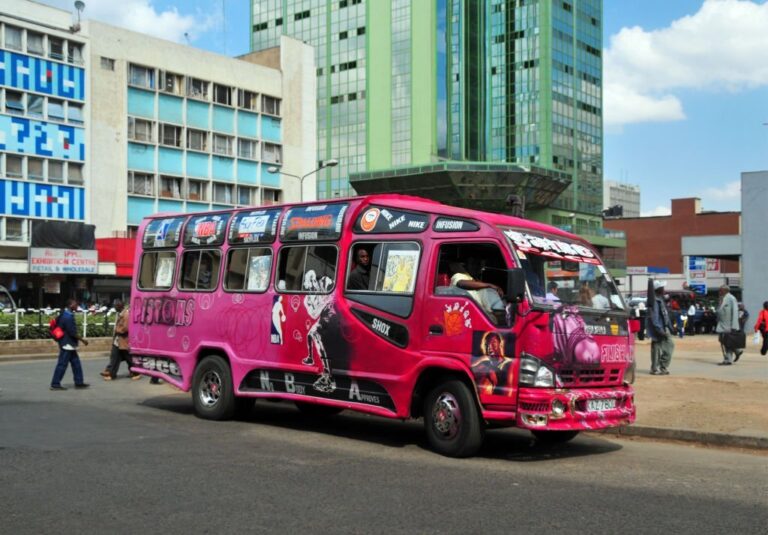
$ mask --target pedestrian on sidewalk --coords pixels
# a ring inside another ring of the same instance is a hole
[[[666,281],[649,281],[649,291],[652,287],[652,295],[648,305],[649,309],[646,319],[646,332],[651,341],[651,375],[668,375],[674,347],[673,337],[675,332],[671,322],[670,315],[664,300],[664,290]]]
[[[763,302],[763,309],[759,313],[753,330],[760,333],[762,337],[762,345],[759,353],[764,356],[768,353],[768,301]]]
[[[137,380],[141,378],[140,374],[130,371],[131,364],[129,350],[130,350],[128,336],[129,314],[129,308],[125,308],[124,303],[120,300],[115,300],[114,307],[117,313],[114,329],[109,363],[106,369],[101,374],[106,382],[116,379],[122,361],[126,362],[131,380]]]
[[[716,331],[719,336],[719,340],[724,359],[719,365],[731,365],[739,359],[743,350],[733,349],[727,342],[727,334],[739,332],[739,325],[738,304],[735,297],[731,294],[728,286],[724,284],[720,287],[719,292],[720,301],[717,310],[717,322]]]
[[[50,389],[55,391],[66,390],[66,388],[61,385],[61,381],[65,375],[68,365],[71,364],[76,389],[88,388],[89,384],[84,382],[83,371],[77,350],[79,341],[82,341],[84,345],[88,346],[88,341],[78,336],[74,313],[77,308],[77,301],[71,298],[66,301],[66,306],[57,320],[57,325],[64,331],[64,335],[58,342],[60,348],[57,362],[51,382]]]

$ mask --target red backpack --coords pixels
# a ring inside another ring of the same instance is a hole
[[[58,318],[52,318],[49,323],[49,331],[50,335],[53,339],[57,341],[62,339],[65,334],[62,328],[58,324]]]

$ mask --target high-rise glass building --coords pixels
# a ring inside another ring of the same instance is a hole
[[[318,179],[318,198],[386,190],[418,194],[457,204],[500,208],[491,202],[514,192],[525,196],[529,214],[559,225],[574,224],[574,213],[583,215],[583,224],[602,210],[602,0],[253,0],[252,50],[274,47],[283,33],[315,46],[318,84],[318,160],[339,159],[339,167],[324,170]]]

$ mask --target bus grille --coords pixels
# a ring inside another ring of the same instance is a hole
[[[621,376],[621,370],[617,368],[615,369],[561,369],[558,373],[564,386],[570,387],[601,386],[619,384]]]
[[[549,412],[549,402],[541,402],[537,403],[529,402],[521,402],[520,409],[525,411],[534,412]]]

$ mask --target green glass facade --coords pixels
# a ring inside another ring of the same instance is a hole
[[[331,198],[355,193],[348,182],[380,174],[446,162],[502,164],[510,167],[531,208],[554,208],[556,212],[600,213],[602,205],[602,0],[252,0],[252,50],[275,47],[282,33],[316,46],[318,85],[318,160],[339,159],[340,166],[322,171],[318,181],[318,198]],[[536,177],[546,176],[547,195],[536,194]],[[532,172],[532,180],[521,180],[519,170]],[[551,189],[559,184],[563,193],[551,195]]]

